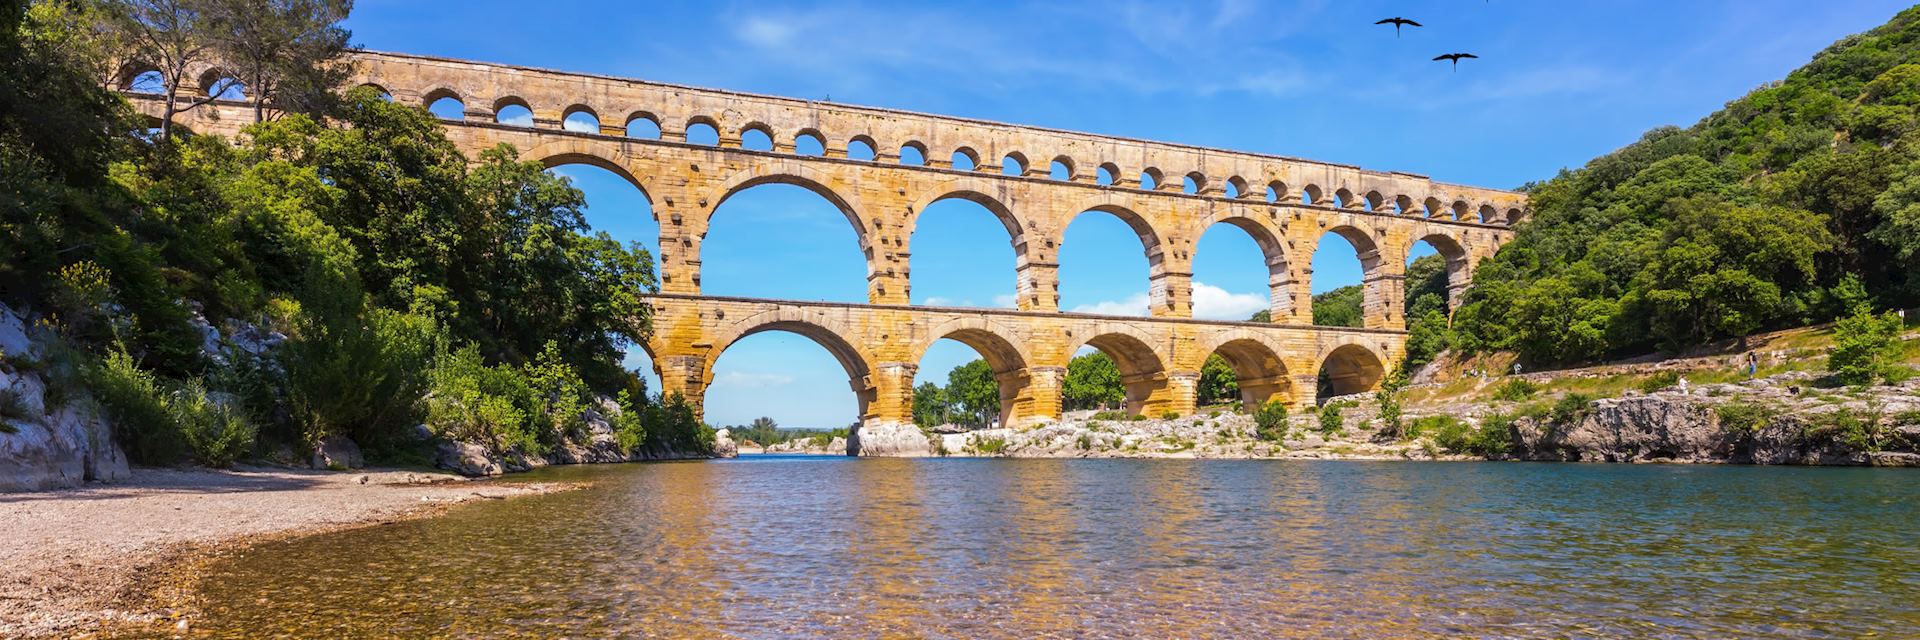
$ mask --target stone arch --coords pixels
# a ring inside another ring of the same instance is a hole
[[[981,158],[979,153],[970,147],[962,146],[955,149],[948,159],[951,168],[964,171],[976,171],[981,169]],[[964,169],[956,166],[952,166],[952,161],[955,156],[963,158],[968,162],[969,166]]]
[[[995,376],[1000,398],[1000,425],[1007,426],[1020,422],[1054,417],[1029,415],[1033,411],[1031,398],[1024,402],[1030,384],[1028,368],[1032,361],[1021,339],[1010,329],[993,320],[979,316],[964,316],[943,321],[920,335],[908,349],[914,363],[920,362],[934,343],[942,339],[951,339],[962,343],[981,355]]]
[[[1401,256],[1402,265],[1410,262],[1412,250],[1419,242],[1425,242],[1434,248],[1446,263],[1447,285],[1446,300],[1449,310],[1458,304],[1461,290],[1468,284],[1470,276],[1470,259],[1471,253],[1465,243],[1458,237],[1447,230],[1432,229],[1427,231],[1422,236],[1418,231]],[[1411,305],[1414,301],[1410,293],[1404,303]],[[1406,286],[1410,292],[1415,283],[1409,282]]]
[[[1385,376],[1387,358],[1363,341],[1352,337],[1344,337],[1332,348],[1324,351],[1317,359],[1317,371],[1320,388],[1316,390],[1316,398],[1323,401],[1327,398],[1357,394],[1374,390]]]
[[[1225,184],[1232,192],[1227,196],[1239,199],[1250,199],[1254,194],[1250,193],[1248,184],[1244,178],[1236,175],[1231,177],[1226,180]]]
[[[1168,389],[1167,361],[1163,354],[1152,346],[1156,341],[1144,332],[1120,322],[1099,322],[1081,332],[1068,334],[1066,353],[1069,358],[1083,346],[1090,346],[1108,355],[1118,368],[1125,390],[1125,410],[1131,414],[1139,414],[1169,406]]]
[[[1388,205],[1389,201],[1377,190],[1369,190],[1361,196],[1362,203],[1365,210],[1372,212],[1380,212]]]
[[[1343,209],[1364,209],[1366,203],[1352,193],[1349,189],[1343,187],[1338,189],[1333,193],[1334,200],[1333,205]]]
[[[1096,184],[1111,185],[1117,184],[1121,179],[1121,171],[1117,164],[1110,162],[1105,162],[1097,166],[1096,171],[1095,180]],[[1100,176],[1101,171],[1105,171],[1105,182],[1101,181]]]
[[[1398,215],[1405,216],[1414,214],[1414,202],[1411,197],[1404,195],[1396,195],[1392,201]]]
[[[1267,334],[1240,328],[1205,332],[1197,345],[1203,359],[1217,353],[1233,368],[1239,388],[1241,403],[1250,410],[1270,401],[1278,401],[1291,407],[1297,401],[1289,371],[1280,356],[1286,349]]]
[[[826,156],[828,137],[818,129],[813,127],[804,127],[795,133],[793,141],[793,153],[797,155],[810,156]],[[802,142],[811,139],[812,143],[818,147],[820,153],[814,154],[802,151]]]
[[[1510,226],[1518,224],[1524,215],[1523,210],[1519,208],[1509,208],[1506,212],[1503,224]]]
[[[246,99],[253,89],[240,82],[235,73],[226,68],[215,66],[204,70],[195,78],[202,96],[224,99],[214,93],[216,89],[223,89],[220,93],[238,87],[242,94],[241,99]]]
[[[1059,155],[1052,159],[1049,168],[1049,174],[1052,173],[1053,164],[1059,165],[1064,171],[1066,175],[1065,180],[1070,181],[1075,180],[1078,175],[1078,168],[1072,157],[1065,155]]]
[[[920,215],[929,207],[938,202],[951,199],[958,199],[974,203],[987,210],[1006,229],[1014,260],[1015,296],[1020,290],[1019,279],[1032,261],[1026,235],[1019,219],[1003,202],[989,194],[998,192],[990,180],[969,176],[945,181],[909,206],[901,234],[907,239],[906,254],[911,261]],[[912,286],[912,272],[907,273],[909,291]]]
[[[1309,183],[1305,185],[1301,188],[1301,193],[1304,204],[1313,205],[1322,205],[1326,204],[1326,195],[1318,185]]]
[[[1063,248],[1067,231],[1074,221],[1089,212],[1097,212],[1109,214],[1121,220],[1139,237],[1147,260],[1149,281],[1157,286],[1166,270],[1165,236],[1156,229],[1150,220],[1124,205],[1107,202],[1098,202],[1082,208],[1062,221],[1061,226],[1054,231],[1053,248],[1057,251]]]
[[[435,103],[443,99],[451,99],[464,105],[466,100],[459,92],[451,88],[443,86],[438,86],[422,94],[421,100],[420,104],[424,107],[430,107]]]
[[[662,127],[660,118],[656,114],[642,110],[637,110],[630,112],[623,124],[626,137],[635,137],[634,126],[636,122],[644,122],[648,125],[643,125],[643,129],[650,127],[653,131],[653,138],[657,139],[660,135]]]
[[[1270,203],[1276,203],[1286,201],[1289,195],[1288,190],[1288,186],[1284,181],[1278,180],[1273,180],[1268,182],[1265,196],[1265,200]]]
[[[1442,201],[1435,197],[1428,197],[1423,202],[1423,217],[1430,218],[1439,218],[1444,216],[1445,206]]]
[[[371,88],[386,99],[392,101],[392,93],[382,85],[371,82],[364,82],[356,86],[359,88]],[[140,73],[145,71],[141,71],[132,76],[127,77],[129,82]]]
[[[1001,161],[1001,165],[1002,173],[1014,176],[1024,176],[1033,168],[1026,155],[1018,151],[1010,151],[1004,155]],[[1009,162],[1015,163],[1015,167],[1010,172],[1006,165]]]
[[[846,158],[864,161],[878,161],[880,157],[880,145],[874,138],[865,134],[857,134],[848,138],[848,143],[843,151]],[[868,157],[862,158],[855,158],[853,151],[855,144],[865,145]]]
[[[758,151],[771,152],[777,150],[777,139],[771,126],[759,121],[750,121],[739,128],[736,135],[739,141],[739,148],[752,151]],[[746,142],[748,133],[758,133],[764,137],[764,148],[749,147]]]
[[[704,359],[700,388],[702,392],[712,385],[715,364],[728,348],[743,338],[768,331],[783,331],[805,337],[824,348],[843,366],[849,377],[850,386],[855,393],[861,419],[869,417],[871,404],[876,395],[872,377],[872,356],[855,345],[860,342],[845,325],[835,320],[824,310],[793,307],[787,307],[762,312],[727,324],[713,334],[712,345]]]
[[[1268,270],[1270,299],[1269,308],[1273,322],[1285,322],[1293,313],[1291,265],[1284,236],[1265,219],[1243,205],[1235,205],[1227,209],[1213,211],[1199,219],[1187,236],[1195,239],[1196,259],[1200,239],[1217,224],[1226,224],[1242,230],[1253,240],[1261,252]]]
[[[697,115],[689,118],[679,133],[681,142],[703,146],[720,146],[722,138],[720,124],[712,117],[704,115]],[[691,135],[694,129],[703,126],[711,129],[715,139],[713,143],[694,142]]]
[[[1490,204],[1481,204],[1478,209],[1478,217],[1476,221],[1485,224],[1493,224],[1497,222],[1498,214],[1494,206]]]
[[[707,209],[708,216],[718,210],[732,196],[748,189],[768,184],[786,184],[800,187],[819,195],[840,210],[854,228],[862,250],[868,254],[870,268],[871,264],[868,228],[855,206],[847,199],[827,186],[832,181],[830,177],[803,164],[790,162],[778,162],[763,166],[751,167],[734,172],[716,183],[715,196],[709,199],[712,204]]]
[[[162,86],[150,87],[153,93],[165,92],[164,77],[157,65],[141,61],[133,61],[122,65],[114,78],[115,88],[131,93],[150,93],[145,90],[136,91],[135,86],[140,78],[148,74],[154,74],[159,77],[158,83]],[[383,93],[387,93],[384,89],[374,86]]]
[[[562,129],[579,133],[587,133],[599,136],[602,123],[598,112],[586,104],[575,103],[563,109],[561,113]],[[576,115],[583,115],[591,120],[591,131],[579,131],[569,128],[571,118]]]
[[[651,190],[643,179],[628,169],[632,166],[632,159],[616,149],[610,149],[607,145],[581,140],[562,139],[551,141],[534,147],[522,153],[522,159],[536,160],[549,169],[566,164],[580,164],[592,166],[609,171],[624,179],[641,192],[648,202],[650,209],[655,209]],[[658,214],[655,210],[654,217],[658,222]]]
[[[1143,169],[1141,175],[1140,188],[1151,190],[1158,190],[1166,188],[1164,172],[1154,167],[1148,167]]]
[[[1206,175],[1197,170],[1187,173],[1183,178],[1191,183],[1192,189],[1192,193],[1196,195],[1201,195],[1206,193],[1209,187],[1208,179]]]
[[[925,166],[929,164],[928,149],[925,144],[916,140],[910,140],[902,144],[899,164],[910,166]],[[910,163],[906,161],[907,156],[903,151],[910,150],[917,152],[919,156],[919,163]]]
[[[1458,221],[1465,221],[1469,219],[1471,210],[1468,204],[1465,200],[1457,200],[1450,205],[1447,218]]]

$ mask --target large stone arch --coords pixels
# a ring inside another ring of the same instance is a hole
[[[956,199],[974,203],[987,210],[1003,227],[1009,235],[1008,240],[1014,256],[1015,293],[1018,297],[1021,291],[1033,289],[1031,267],[1036,263],[1051,263],[1046,255],[1033,255],[1021,220],[1006,203],[1005,190],[993,180],[969,176],[940,180],[910,204],[901,223],[903,235],[906,239],[905,254],[910,260],[920,217],[927,208],[938,202]],[[910,272],[908,286],[912,285]]]
[[[647,181],[630,169],[634,166],[633,159],[612,145],[600,141],[571,138],[546,141],[522,153],[522,159],[538,161],[548,169],[570,164],[588,165],[608,171],[622,178],[639,191],[648,203],[650,212],[658,223],[659,216],[653,190],[649,188]]]
[[[1315,370],[1319,377],[1321,389],[1316,390],[1316,397],[1324,398],[1364,393],[1376,389],[1386,374],[1388,357],[1363,340],[1348,336],[1341,339],[1319,354]]]
[[[1417,230],[1400,255],[1400,262],[1405,265],[1410,259],[1414,246],[1423,241],[1431,245],[1446,263],[1447,285],[1447,304],[1450,309],[1457,306],[1461,294],[1471,281],[1472,253],[1469,246],[1455,230],[1426,227]],[[1409,298],[1405,303],[1412,304],[1413,300]]]
[[[1202,361],[1216,352],[1233,368],[1239,388],[1241,402],[1250,410],[1270,401],[1291,405],[1297,401],[1290,372],[1283,359],[1287,349],[1268,333],[1237,328],[1204,332],[1196,345]]]
[[[743,338],[768,331],[784,331],[808,338],[828,351],[842,366],[849,376],[849,384],[857,399],[861,420],[868,418],[875,395],[873,378],[874,362],[871,354],[857,346],[861,342],[850,328],[830,314],[814,308],[787,307],[762,312],[725,324],[711,335],[711,346],[704,359],[700,388],[702,392],[711,385],[714,374],[714,366],[727,349]]]
[[[913,363],[917,364],[934,342],[943,339],[952,339],[966,345],[981,355],[993,372],[998,386],[1000,401],[1000,425],[1006,425],[1054,417],[1050,415],[1036,415],[1035,400],[1029,391],[1031,384],[1029,366],[1032,361],[1026,347],[1027,341],[1010,327],[982,316],[965,316],[942,322],[923,332],[915,331],[915,341],[909,348]]]
[[[1086,203],[1058,221],[1059,226],[1051,231],[1048,243],[1055,256],[1065,247],[1065,235],[1073,222],[1090,213],[1101,213],[1113,216],[1128,226],[1140,240],[1147,263],[1150,315],[1184,315],[1187,295],[1184,268],[1176,270],[1175,257],[1168,241],[1170,235],[1156,225],[1155,221],[1140,213],[1134,204],[1109,197]],[[1170,276],[1177,271],[1182,271],[1177,292]]]
[[[1388,282],[1389,272],[1396,277],[1404,271],[1399,265],[1389,269],[1383,258],[1382,246],[1365,230],[1349,220],[1336,220],[1323,232],[1313,237],[1304,254],[1309,265],[1321,249],[1326,234],[1338,235],[1351,245],[1361,266],[1361,283],[1364,298],[1363,307],[1364,325],[1371,328],[1398,328],[1388,326],[1399,313],[1391,308],[1398,303],[1394,294],[1389,292],[1389,287],[1399,287],[1400,281]],[[1306,289],[1311,290],[1315,275],[1310,267],[1304,270],[1307,275]]]
[[[1260,215],[1265,209],[1236,204],[1229,207],[1212,209],[1205,215],[1198,218],[1185,235],[1193,241],[1195,255],[1189,258],[1190,263],[1197,258],[1199,242],[1210,229],[1219,224],[1226,224],[1244,232],[1253,240],[1261,252],[1268,271],[1270,300],[1269,305],[1270,317],[1276,322],[1283,322],[1295,315],[1295,303],[1292,291],[1295,279],[1293,259],[1288,253],[1284,233],[1274,225],[1271,216]]]
[[[1115,363],[1126,391],[1125,410],[1132,414],[1155,413],[1172,407],[1169,379],[1170,363],[1165,354],[1155,346],[1156,340],[1152,335],[1121,322],[1098,322],[1068,336],[1065,353],[1068,359],[1083,346],[1091,346],[1109,356]]]

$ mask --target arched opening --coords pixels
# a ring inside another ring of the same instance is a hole
[[[899,159],[899,164],[910,166],[925,166],[927,162],[926,155],[926,150],[924,146],[916,142],[909,142],[901,147]]]
[[[533,114],[529,106],[518,98],[509,97],[497,101],[494,106],[496,123],[513,126],[530,127],[534,124]]]
[[[1061,181],[1071,181],[1074,177],[1074,166],[1070,159],[1063,156],[1055,159],[1051,162],[1049,169],[1049,177],[1054,180]]]
[[[585,197],[581,213],[592,234],[606,234],[611,240],[630,248],[636,245],[645,250],[656,282],[660,282],[659,226],[652,208],[650,197],[641,186],[611,163],[595,158],[573,157],[542,158],[551,173],[563,177]],[[662,387],[654,362],[642,345],[629,345],[623,362],[624,367],[641,375],[646,381],[648,390],[657,391]]]
[[[1303,187],[1301,191],[1301,202],[1305,205],[1319,205],[1324,204],[1324,195],[1321,189],[1317,185],[1309,184]]]
[[[948,333],[931,344],[919,359],[915,377],[913,413],[915,423],[923,429],[947,433],[1010,426],[1017,417],[1014,413],[1025,364],[1017,348],[1005,338],[983,329],[960,329]]]
[[[1024,176],[1027,172],[1028,168],[1028,164],[1024,156],[1016,152],[1008,154],[1003,157],[1001,165],[1001,174],[1009,176]]]
[[[1442,218],[1446,209],[1442,202],[1436,198],[1429,197],[1424,200],[1421,213],[1422,216],[1428,218]]]
[[[1457,201],[1452,204],[1449,218],[1458,221],[1465,221],[1470,219],[1471,210],[1468,204],[1464,201]]]
[[[1228,179],[1224,186],[1224,193],[1226,197],[1236,199],[1253,195],[1248,189],[1246,181],[1242,178],[1238,176],[1233,176]]]
[[[1236,338],[1222,342],[1209,356],[1203,365],[1197,391],[1196,402],[1199,407],[1229,406],[1250,411],[1272,400],[1292,404],[1291,380],[1285,366],[1273,349],[1253,338]]]
[[[1139,177],[1139,188],[1147,190],[1155,190],[1159,188],[1162,180],[1162,173],[1157,169],[1149,168],[1142,171]]]
[[[846,155],[848,159],[862,161],[872,161],[876,159],[876,153],[877,145],[869,138],[862,136],[856,136],[849,141]]]
[[[1378,256],[1371,241],[1361,231],[1348,227],[1339,227],[1321,236],[1316,245],[1311,264],[1312,323],[1319,326],[1365,327],[1365,313],[1368,294],[1363,280],[1376,266]]]
[[[1075,348],[1075,356],[1068,366],[1067,383],[1063,385],[1062,406],[1070,410],[1120,409],[1130,415],[1146,414],[1155,395],[1166,388],[1166,378],[1160,356],[1141,338],[1125,333],[1096,334]]]
[[[1414,208],[1412,199],[1404,195],[1399,195],[1394,198],[1393,203],[1393,211],[1395,215],[1405,216],[1414,213]]]
[[[762,125],[750,125],[741,131],[741,148],[748,150],[771,152],[773,148],[773,139],[769,131]]]
[[[703,117],[690,121],[685,131],[685,141],[690,144],[710,146],[719,146],[719,135],[717,126],[711,121]]]
[[[1270,233],[1253,221],[1242,218],[1232,218],[1210,225],[1201,236],[1193,252],[1192,309],[1194,318],[1237,321],[1259,320],[1262,312],[1270,312],[1275,302],[1270,284],[1276,276],[1285,277],[1285,264],[1280,255],[1280,246]]]
[[[1506,213],[1504,224],[1511,226],[1519,223],[1523,215],[1522,209],[1516,208],[1509,208]]]
[[[806,130],[796,134],[794,151],[797,155],[808,156],[824,156],[825,150],[824,137],[816,131]]]
[[[563,130],[579,133],[600,134],[600,124],[597,114],[583,106],[575,106],[568,109],[563,116],[562,125]]]
[[[130,74],[122,86],[124,90],[135,93],[152,94],[158,95],[165,93],[167,89],[164,75],[160,71],[149,69]]]
[[[457,121],[462,121],[466,120],[464,103],[456,96],[449,93],[439,95],[429,94],[427,100],[429,112],[442,120]]]
[[[1486,224],[1492,224],[1496,222],[1498,218],[1497,210],[1492,205],[1482,205],[1478,210],[1479,216],[1477,221]]]
[[[911,304],[960,307],[1011,308],[1016,306],[1017,262],[1015,248],[1020,242],[1020,227],[1005,206],[982,193],[956,192],[936,200],[916,214],[908,244],[909,256],[910,300]]]
[[[1096,170],[1095,183],[1101,185],[1113,185],[1115,182],[1120,172],[1117,166],[1111,163],[1107,163],[1099,166]]]
[[[1406,365],[1415,367],[1425,364],[1449,347],[1450,311],[1458,301],[1453,299],[1456,291],[1465,285],[1467,254],[1457,241],[1447,235],[1433,234],[1416,241],[1406,255],[1404,287],[1404,315],[1409,333],[1407,345]]]
[[[1205,176],[1197,172],[1192,172],[1183,177],[1182,192],[1189,195],[1196,195],[1202,192],[1207,186],[1207,180]]]
[[[719,425],[747,424],[760,417],[772,418],[780,427],[828,430],[853,427],[866,412],[871,393],[856,388],[870,375],[868,365],[857,351],[842,338],[819,326],[796,322],[774,322],[754,329],[723,347],[709,369],[703,405],[706,423]]]
[[[625,127],[625,135],[630,138],[658,140],[661,136],[661,129],[658,120],[650,114],[642,113],[636,113],[629,118]]]
[[[219,69],[213,69],[202,75],[199,80],[201,90],[205,96],[219,100],[241,101],[247,99],[247,89],[241,81]]]
[[[950,158],[950,165],[952,169],[964,171],[971,171],[976,169],[978,162],[977,155],[970,149],[962,148],[953,152]]]
[[[1100,207],[1077,214],[1064,231],[1057,255],[1060,307],[1074,312],[1106,315],[1147,316],[1151,311],[1150,285],[1154,267],[1160,259],[1158,237],[1136,213],[1118,207]]]
[[[1287,198],[1287,187],[1283,182],[1277,181],[1273,181],[1268,184],[1265,195],[1265,201],[1272,203],[1277,203]]]
[[[1376,212],[1381,211],[1385,208],[1386,202],[1383,196],[1376,191],[1370,191],[1362,196],[1362,200],[1365,210],[1372,212]]]
[[[773,175],[752,179],[718,200],[700,248],[701,291],[707,295],[865,303],[869,301],[867,290],[868,269],[856,218],[841,199],[823,186],[793,176]]]
[[[1335,208],[1346,208],[1359,206],[1361,203],[1350,191],[1344,188],[1339,188],[1334,192],[1332,204]]]
[[[1316,402],[1323,403],[1332,398],[1369,392],[1375,389],[1386,373],[1384,363],[1372,350],[1360,345],[1349,344],[1341,346],[1328,353],[1322,361],[1318,374]]]

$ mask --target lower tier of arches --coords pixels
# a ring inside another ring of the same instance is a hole
[[[843,368],[857,401],[860,428],[886,429],[912,426],[914,381],[922,355],[939,339],[954,339],[976,350],[991,368],[1000,390],[1001,425],[1026,426],[1062,420],[1068,362],[1077,354],[1096,349],[1112,358],[1125,390],[1124,411],[1152,416],[1193,414],[1203,366],[1210,355],[1219,354],[1233,369],[1242,402],[1250,407],[1276,400],[1297,408],[1313,405],[1318,389],[1329,388],[1341,395],[1376,389],[1387,370],[1404,355],[1404,332],[1367,329],[895,305],[873,305],[658,294],[651,297],[653,336],[645,346],[660,376],[662,393],[679,393],[701,409],[718,358],[735,342],[760,332],[783,331],[802,336],[825,348]]]

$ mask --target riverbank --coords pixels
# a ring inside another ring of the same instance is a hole
[[[391,522],[434,514],[450,505],[476,500],[497,499],[568,489],[571,485],[472,481],[450,474],[402,471],[335,472],[271,469],[233,471],[135,468],[127,481],[36,493],[0,494],[0,565],[8,568],[0,578],[0,637],[34,637],[82,633],[105,626],[167,624],[192,620],[185,612],[162,609],[182,601],[191,589],[192,566],[216,554],[231,552],[264,540]]]

